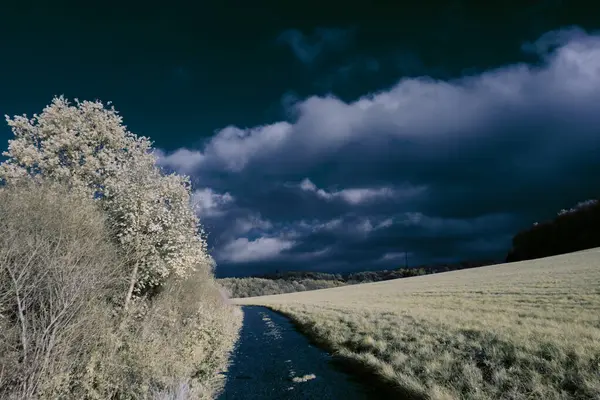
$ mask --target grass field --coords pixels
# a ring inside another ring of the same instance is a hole
[[[237,304],[266,305],[291,317],[305,332],[343,357],[357,361],[411,398],[446,399],[600,399],[600,248],[547,258],[382,282],[306,292],[233,300]]]

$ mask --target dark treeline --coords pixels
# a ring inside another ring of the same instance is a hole
[[[512,242],[512,248],[507,256],[506,261],[511,262],[545,257],[583,250],[600,246],[600,203],[596,200],[589,200],[578,204],[573,208],[560,211],[555,219],[541,223],[536,223],[530,228],[522,231],[515,235]]]
[[[229,278],[219,279],[220,284],[229,292],[231,298],[250,297],[294,292],[329,288],[341,286],[382,281],[430,274],[470,268],[499,263],[498,261],[490,260],[481,260],[479,261],[466,261],[455,263],[441,263],[433,265],[427,265],[411,268],[402,268],[391,270],[367,271],[345,274],[302,271],[289,271],[244,278]]]
[[[299,271],[291,271],[279,272],[257,276],[258,278],[277,280],[300,280],[307,279],[320,280],[341,281],[350,284],[374,282],[436,273],[477,267],[499,263],[497,260],[477,260],[475,261],[465,261],[450,263],[439,263],[406,268],[401,268],[390,270],[366,271],[343,274],[338,273],[334,274],[321,272]]]

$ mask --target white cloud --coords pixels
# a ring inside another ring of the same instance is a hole
[[[270,221],[262,219],[260,215],[251,215],[235,219],[233,230],[237,235],[243,235],[255,229],[263,231],[268,230],[273,228],[273,225]]]
[[[164,166],[171,168],[182,174],[191,174],[200,166],[205,159],[205,156],[199,151],[194,151],[183,148],[181,148],[172,153],[168,154],[161,150],[157,150],[155,153],[158,159],[158,164]]]
[[[383,219],[371,217],[354,217],[350,215],[333,219],[325,222],[317,221],[308,222],[304,220],[299,222],[295,228],[306,233],[329,232],[334,232],[355,235],[357,234],[362,235],[368,234],[374,231],[392,226],[394,222],[392,218]]]
[[[339,198],[351,205],[357,205],[376,200],[386,198],[393,198],[395,195],[395,191],[390,188],[385,187],[381,188],[357,188],[345,189],[338,191],[328,191],[318,188],[310,179],[306,178],[299,184],[301,190],[314,193],[319,197],[326,200],[330,200]],[[420,189],[416,190],[417,193],[424,189]]]
[[[194,207],[199,217],[213,217],[222,215],[224,212],[223,208],[235,201],[234,197],[227,192],[223,194],[216,193],[211,188],[205,188],[193,192],[191,200]]]
[[[331,220],[323,222],[315,220],[311,221],[301,220],[296,224],[296,228],[305,232],[333,231],[334,231],[341,227],[343,223],[343,218],[336,218]]]
[[[378,220],[375,218],[363,217],[356,225],[356,232],[364,234],[368,234],[372,232],[392,226],[394,222],[392,218],[388,218],[383,220],[376,221]]]
[[[269,237],[263,237],[250,241],[246,238],[238,238],[225,245],[218,253],[217,258],[221,261],[236,263],[261,261],[273,259],[280,255],[284,251],[293,247],[294,242],[292,241]]]
[[[213,137],[205,150],[205,152],[211,161],[231,171],[238,172],[245,168],[246,164],[253,158],[258,157],[262,154],[274,151],[278,148],[285,142],[292,130],[292,126],[286,122],[280,122],[249,129],[242,129],[232,126],[227,127],[220,131]]]
[[[250,160],[258,158],[263,154],[276,151],[288,137],[292,130],[290,124],[286,122],[280,122],[269,125],[265,125],[249,129],[241,129],[233,126],[229,126],[217,132],[202,151],[196,150],[180,149],[168,155],[161,151],[157,153],[160,165],[172,168],[181,173],[190,174],[202,167],[212,169],[222,169],[234,172],[239,172],[244,169]]]
[[[357,224],[356,228],[358,232],[365,234],[372,232],[375,228],[369,218],[366,218]]]
[[[345,189],[337,193],[342,198],[349,204],[355,205],[380,198],[388,198],[393,197],[394,193],[390,188],[379,188],[375,189],[363,188],[356,189]]]
[[[430,145],[441,150],[461,137],[483,135],[498,122],[516,117],[538,116],[542,110],[549,117],[564,110],[575,110],[578,114],[565,112],[565,118],[579,118],[582,113],[589,115],[596,112],[591,105],[600,98],[600,37],[582,33],[561,35],[561,31],[552,33],[536,42],[536,51],[548,50],[547,42],[562,44],[546,56],[546,64],[540,67],[518,64],[451,81],[442,81],[425,78],[402,79],[390,89],[366,95],[353,102],[347,103],[332,96],[310,97],[293,105],[297,118],[293,123],[282,122],[246,129],[227,127],[212,137],[202,152],[180,150],[165,157],[165,162],[187,171],[202,163],[240,173],[253,162],[263,160],[277,165],[284,173],[288,170],[284,166],[309,164],[325,154],[335,154],[345,145],[361,143],[366,147],[374,143],[387,143],[388,139],[400,138]],[[326,192],[318,194],[328,197]]]
[[[385,228],[389,227],[393,225],[393,219],[389,218],[388,218],[379,223],[377,227],[380,228]]]

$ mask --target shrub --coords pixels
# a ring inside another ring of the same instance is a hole
[[[3,154],[9,159],[0,166],[0,183],[12,184],[22,179],[37,179],[44,178],[69,185],[71,189],[96,200],[105,213],[115,242],[128,262],[130,289],[125,302],[126,306],[133,293],[141,295],[164,282],[170,275],[184,277],[196,268],[210,269],[214,264],[206,249],[206,243],[197,217],[190,205],[190,183],[187,177],[175,174],[164,175],[157,166],[149,139],[137,136],[126,129],[114,108],[106,109],[101,102],[77,101],[72,105],[62,97],[58,97],[38,115],[30,119],[25,116],[6,117],[15,138],[9,141],[8,151]]]
[[[100,354],[105,350],[101,345],[111,333],[111,314],[107,302],[125,291],[125,283],[119,276],[121,262],[104,226],[104,218],[91,201],[70,193],[63,187],[55,185],[28,185],[0,189],[0,398],[56,398],[57,394],[68,391],[78,393],[81,388],[75,388],[76,381],[82,378],[93,354]]]
[[[222,383],[221,372],[225,367],[241,324],[241,311],[227,304],[213,275],[214,262],[207,251],[202,229],[191,205],[189,178],[175,174],[165,175],[156,165],[150,142],[127,131],[114,109],[107,109],[99,102],[78,102],[73,107],[62,96],[29,121],[26,117],[6,118],[16,137],[9,142],[8,160],[0,165],[0,379],[0,398],[75,399],[210,398],[215,396]]]

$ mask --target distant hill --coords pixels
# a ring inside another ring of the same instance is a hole
[[[456,263],[443,263],[432,265],[427,265],[411,268],[402,268],[391,270],[367,271],[345,274],[335,274],[319,272],[301,271],[290,271],[243,278],[225,278],[217,280],[227,290],[231,298],[239,298],[288,293],[328,288],[356,284],[382,281],[436,273],[471,268],[499,263],[498,261],[490,260],[480,260],[478,261],[464,261]]]
[[[288,271],[259,275],[255,277],[266,279],[279,280],[288,280],[288,281],[309,279],[316,280],[341,281],[350,284],[374,282],[416,276],[455,270],[465,269],[494,264],[498,263],[498,260],[486,260],[464,261],[450,263],[445,263],[427,264],[413,267],[392,269],[391,270],[366,271],[342,274],[340,273],[329,273],[305,271]]]
[[[510,262],[533,259],[578,251],[596,247],[600,247],[600,202],[596,199],[591,199],[580,203],[568,210],[561,210],[553,220],[535,224],[530,228],[517,233],[514,237],[512,243],[512,247],[505,260]]]

